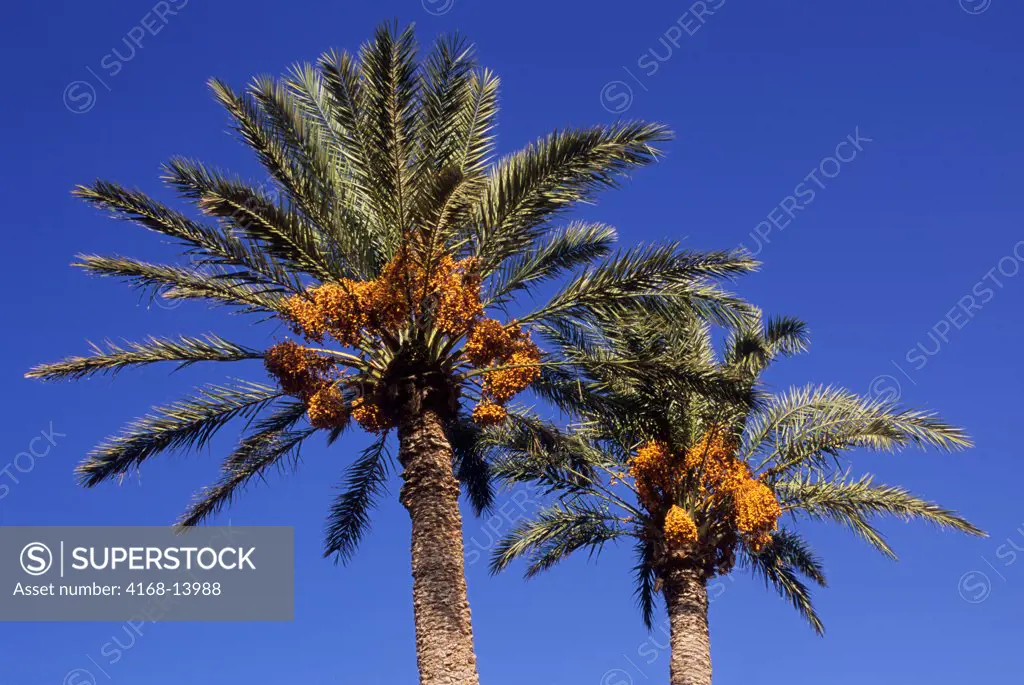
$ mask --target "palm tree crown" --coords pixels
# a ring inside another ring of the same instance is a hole
[[[635,538],[637,595],[645,623],[651,627],[657,587],[681,568],[703,581],[731,571],[737,562],[759,574],[821,632],[823,628],[803,579],[824,586],[823,567],[804,539],[788,524],[804,518],[840,522],[890,558],[896,556],[870,520],[882,515],[921,520],[979,536],[982,532],[957,514],[897,487],[876,484],[870,475],[855,477],[841,463],[842,454],[858,447],[889,452],[911,444],[954,450],[971,445],[964,433],[930,413],[902,409],[887,402],[863,398],[834,387],[805,387],[774,395],[763,389],[762,374],[773,360],[805,350],[807,341],[805,324],[792,318],[754,319],[730,332],[721,355],[716,353],[709,327],[695,320],[667,322],[652,316],[643,321],[615,319],[601,327],[564,336],[557,351],[581,374],[577,380],[563,368],[547,369],[539,389],[580,420],[576,430],[567,434],[535,424],[507,429],[492,442],[504,450],[495,470],[508,480],[538,482],[559,494],[558,500],[510,533],[496,550],[492,568],[499,571],[520,556],[528,558],[527,576],[543,571],[578,549],[594,550],[619,537]]]

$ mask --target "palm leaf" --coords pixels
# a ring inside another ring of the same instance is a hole
[[[360,457],[350,465],[347,471],[343,490],[332,504],[328,518],[324,551],[324,556],[334,556],[337,562],[348,563],[361,540],[370,528],[370,512],[376,503],[386,492],[386,484],[389,471],[388,462],[390,458],[386,450],[386,435],[382,435],[363,451]]]
[[[782,529],[775,533],[770,544],[757,554],[746,554],[744,560],[754,574],[763,577],[766,587],[773,588],[789,601],[819,635],[824,635],[824,626],[813,605],[810,591],[805,583],[800,580],[798,574],[804,575],[820,586],[825,587],[825,580],[820,562],[811,552],[805,541],[795,533]]]
[[[496,573],[506,568],[517,558],[524,557],[529,561],[525,577],[530,578],[548,569],[583,547],[595,554],[609,541],[626,534],[615,519],[607,514],[582,502],[558,503],[540,510],[534,519],[522,522],[499,542],[492,555],[491,572]]]
[[[695,310],[706,318],[724,322],[738,322],[750,312],[749,306],[710,283],[711,279],[733,276],[753,270],[757,264],[742,255],[727,253],[696,253],[679,250],[675,244],[643,246],[628,250],[584,271],[569,282],[545,306],[520,318],[523,323],[538,321],[552,323],[562,319],[597,317],[604,319],[633,315],[640,316],[655,312],[671,317],[672,305],[692,315]]]
[[[816,386],[807,386],[768,398],[761,409],[751,417],[744,435],[743,451],[748,454],[764,453],[763,465],[769,466],[769,473],[785,473],[805,465],[819,466],[844,450],[861,447],[879,451],[894,450],[908,445],[953,450],[969,447],[972,443],[963,430],[944,421],[934,413],[903,409],[892,403],[863,398],[840,388]]]
[[[508,300],[509,295],[519,290],[526,289],[538,283],[555,278],[564,272],[606,256],[610,251],[617,234],[612,227],[597,223],[573,222],[563,229],[552,232],[541,239],[530,249],[507,260],[491,280],[487,301],[491,304],[502,304]]]
[[[447,424],[446,433],[453,452],[453,470],[472,506],[475,514],[479,516],[490,510],[494,502],[495,492],[491,470],[487,455],[489,442],[484,436],[490,430],[476,425],[468,415],[461,414]]]
[[[252,417],[283,394],[278,388],[254,383],[240,382],[230,385],[210,385],[199,389],[194,395],[165,406],[155,407],[151,413],[130,423],[117,435],[108,438],[90,452],[76,470],[82,484],[91,487],[115,476],[123,476],[156,454],[170,450],[202,449],[223,425],[238,417]]]
[[[636,586],[634,593],[645,627],[649,630],[653,630],[656,595],[655,589],[657,580],[653,562],[653,547],[648,539],[643,538],[637,540],[635,547],[637,562],[633,569]]]
[[[150,292],[152,297],[160,296],[166,299],[206,299],[217,303],[244,307],[246,311],[259,311],[275,313],[283,309],[283,287],[267,284],[251,284],[245,275],[229,269],[212,265],[202,268],[158,264],[154,264],[124,257],[107,257],[95,255],[77,255],[78,261],[72,264],[94,275],[124,279],[133,287]]]
[[[558,131],[519,152],[498,161],[489,177],[475,214],[474,255],[481,259],[484,273],[488,273],[507,258],[526,248],[538,238],[546,221],[575,204],[587,201],[600,189],[614,186],[618,176],[634,168],[651,163],[659,154],[656,145],[669,139],[669,132],[662,125],[631,122],[606,127],[598,126],[585,129]]]
[[[867,475],[852,480],[847,473],[831,479],[825,479],[808,476],[779,482],[774,485],[777,495],[786,510],[804,514],[812,518],[834,520],[851,528],[887,555],[895,557],[888,545],[878,544],[875,533],[867,525],[867,519],[880,516],[894,516],[904,521],[921,520],[935,525],[941,529],[949,529],[985,538],[985,533],[955,512],[913,495],[900,486],[874,485],[873,476]]]
[[[399,32],[396,26],[383,25],[376,30],[373,40],[360,49],[360,87],[357,104],[360,118],[356,123],[364,134],[367,178],[366,184],[373,194],[378,214],[389,236],[389,243],[393,248],[402,244],[403,234],[411,224],[414,193],[412,186],[412,162],[416,119],[417,71],[415,62],[416,44],[411,25]]]
[[[174,362],[181,368],[197,362],[230,362],[263,358],[262,352],[225,340],[212,333],[200,338],[181,336],[176,339],[150,337],[142,342],[128,342],[121,346],[109,341],[104,346],[91,345],[92,354],[88,356],[72,356],[57,362],[39,365],[27,372],[25,377],[46,380],[68,379],[75,380],[97,374],[114,374],[126,368],[167,361]]]
[[[262,190],[247,185],[237,179],[228,178],[191,160],[173,158],[165,167],[166,179],[187,197],[196,201],[205,213],[220,219],[253,242],[260,245],[266,253],[292,268],[306,273],[320,280],[329,280],[351,274],[338,270],[327,256],[320,243],[322,239],[317,227],[308,223],[301,215],[285,205],[279,205]]]
[[[79,186],[73,191],[74,195],[112,213],[115,217],[131,221],[154,231],[178,240],[199,257],[199,263],[211,263],[237,268],[235,275],[238,279],[255,284],[263,284],[293,292],[301,291],[301,285],[285,267],[258,250],[252,249],[241,240],[227,232],[195,222],[138,191],[129,190],[119,185],[103,181],[97,181],[90,186]]]
[[[296,462],[301,443],[317,431],[309,428],[297,430],[291,429],[305,414],[306,409],[304,403],[291,401],[278,408],[274,413],[256,422],[253,432],[243,440],[235,451],[227,458],[222,466],[223,475],[216,484],[201,491],[176,525],[186,527],[198,525],[232,502],[239,492],[254,478],[262,478],[266,471],[289,455],[293,455]]]

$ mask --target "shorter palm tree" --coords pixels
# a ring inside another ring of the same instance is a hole
[[[771,361],[806,349],[805,324],[793,319],[754,320],[731,333],[718,356],[708,327],[697,322],[668,323],[655,318],[609,322],[599,331],[563,328],[558,352],[579,372],[577,378],[565,367],[547,369],[537,389],[580,420],[569,434],[527,420],[489,438],[500,449],[495,472],[506,479],[541,484],[559,495],[556,501],[513,530],[496,548],[491,570],[499,571],[521,556],[528,560],[527,577],[545,570],[577,550],[597,551],[607,542],[624,537],[635,538],[637,595],[645,623],[651,628],[657,591],[662,591],[671,629],[671,684],[704,685],[711,682],[707,584],[715,576],[729,573],[737,563],[752,570],[793,604],[819,634],[824,631],[803,578],[824,587],[823,564],[791,524],[805,519],[838,521],[890,558],[896,556],[871,520],[887,514],[905,520],[918,519],[973,535],[985,534],[957,514],[895,486],[877,484],[871,475],[854,476],[842,465],[841,454],[857,447],[890,452],[910,444],[956,451],[971,445],[963,431],[928,413],[905,409],[832,387],[805,387],[774,395],[766,393],[760,378]]]

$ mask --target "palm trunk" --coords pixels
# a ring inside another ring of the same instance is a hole
[[[712,676],[708,622],[708,598],[705,580],[699,571],[691,569],[673,569],[664,580],[664,593],[671,629],[670,685],[711,685]]]
[[[422,408],[418,411],[407,412],[398,424],[399,460],[403,466],[401,500],[412,518],[412,563],[414,612],[418,666],[421,685],[476,685],[479,681],[476,666],[471,619],[465,578],[461,515],[458,502],[460,487],[452,472],[452,451],[439,416],[434,410]]]

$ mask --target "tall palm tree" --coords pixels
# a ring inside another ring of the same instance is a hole
[[[580,372],[578,377],[562,366],[546,369],[538,388],[580,421],[574,432],[560,432],[533,421],[507,426],[489,440],[501,450],[494,473],[510,480],[538,483],[559,494],[556,500],[510,532],[495,550],[491,570],[499,571],[521,556],[528,560],[527,577],[542,572],[580,548],[595,552],[607,542],[625,537],[635,539],[637,596],[645,624],[651,628],[657,591],[663,593],[671,634],[670,682],[674,685],[708,685],[711,679],[707,584],[715,576],[729,573],[737,562],[760,576],[795,607],[819,634],[824,630],[802,577],[824,587],[823,564],[792,525],[801,520],[828,520],[844,525],[888,557],[896,556],[871,521],[886,514],[903,520],[918,519],[973,535],[985,534],[957,514],[895,486],[877,484],[871,475],[854,476],[843,463],[843,453],[858,448],[892,452],[908,445],[954,450],[971,445],[964,433],[933,415],[862,397],[834,387],[804,387],[773,395],[764,390],[761,376],[772,360],[804,350],[807,341],[805,325],[789,317],[752,322],[733,330],[718,355],[707,326],[693,320],[667,322],[649,318],[612,321],[598,330],[566,328],[557,352]]]
[[[420,62],[411,28],[384,25],[357,55],[329,51],[314,64],[298,64],[284,78],[257,77],[242,94],[214,79],[211,89],[274,182],[268,190],[185,158],[172,159],[165,167],[166,182],[213,221],[199,221],[135,191],[104,180],[76,188],[76,195],[114,215],[176,240],[189,263],[156,264],[119,256],[81,256],[77,266],[92,274],[115,277],[165,298],[205,300],[287,324],[296,336],[260,351],[213,335],[164,338],[93,348],[92,353],[33,368],[27,376],[42,379],[76,379],[157,362],[177,364],[262,360],[273,381],[209,385],[130,424],[91,452],[77,470],[86,487],[126,476],[161,451],[203,448],[232,419],[246,419],[249,432],[224,461],[221,480],[198,495],[179,523],[193,526],[219,511],[246,485],[277,465],[289,467],[306,440],[322,430],[331,444],[354,421],[378,437],[350,466],[328,520],[325,554],[347,561],[369,525],[369,510],[387,487],[390,437],[396,434],[403,483],[399,498],[411,516],[413,588],[418,664],[423,684],[478,682],[465,580],[459,496],[461,480],[477,510],[487,506],[491,493],[486,465],[472,446],[480,427],[505,421],[505,403],[529,385],[548,362],[530,337],[604,313],[682,308],[730,321],[744,308],[712,281],[753,267],[751,260],[731,253],[693,254],[673,245],[651,246],[610,254],[615,232],[607,225],[579,222],[553,227],[566,210],[616,182],[617,176],[653,161],[668,133],[660,124],[629,123],[557,131],[516,153],[492,162],[498,79],[477,65],[471,49],[459,38],[441,38]],[[554,297],[513,321],[490,319],[484,311],[503,311],[539,284],[566,277]]]

